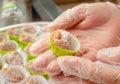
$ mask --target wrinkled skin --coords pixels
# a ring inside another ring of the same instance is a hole
[[[120,84],[120,70],[110,65],[104,64],[105,63],[100,64],[96,64],[96,62],[92,62],[97,60],[110,64],[118,65],[120,64],[119,60],[120,56],[118,52],[120,49],[114,46],[118,46],[120,41],[120,32],[119,34],[120,28],[119,29],[120,19],[120,10],[117,5],[113,4],[109,2],[104,2],[106,3],[97,3],[85,4],[81,4],[73,8],[66,11],[62,14],[54,21],[47,26],[47,31],[53,31],[57,29],[61,29],[61,28],[69,31],[76,35],[79,39],[81,44],[81,48],[80,52],[73,56],[56,57],[48,48],[49,47],[46,48],[49,44],[48,38],[49,39],[48,35],[44,38],[32,45],[30,51],[35,54],[40,55],[37,59],[33,60],[32,65],[36,70],[43,70],[47,72],[51,77],[50,82],[52,84],[94,84],[98,83],[103,84]],[[112,51],[111,54],[109,51],[111,48],[109,49],[106,47],[112,47],[115,52]],[[44,43],[41,46],[40,43]],[[41,52],[40,48],[41,49],[43,50]],[[47,38],[47,40],[44,39]],[[44,48],[45,45],[45,49]]]

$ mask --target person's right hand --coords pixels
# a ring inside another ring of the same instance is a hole
[[[73,8],[68,10],[62,14],[54,21],[48,25],[48,31],[52,31],[58,29],[65,29],[71,32],[76,35],[79,39],[82,47],[80,48],[84,51],[83,52],[79,52],[81,53],[76,56],[79,56],[89,58],[92,60],[95,60],[96,53],[99,49],[107,47],[116,46],[118,45],[120,41],[119,42],[120,35],[119,30],[120,30],[119,26],[120,22],[120,11],[117,5],[107,2],[105,3],[100,3],[86,4],[82,4]],[[71,81],[78,82],[73,84],[79,84],[78,81],[80,82],[82,80],[78,77],[67,77],[62,74],[62,77],[57,75],[62,72],[62,71],[56,59],[57,58],[49,49],[49,35],[46,36],[46,37],[32,45],[31,50],[31,52],[37,55],[39,55],[39,57],[33,61],[33,67],[37,69],[38,70],[44,70],[52,76],[56,76],[56,75],[59,77],[57,77],[61,82],[64,81],[64,83],[59,83],[62,84],[69,84],[69,80],[71,79]],[[89,84],[88,81],[87,83]],[[53,78],[55,77],[51,77]],[[83,79],[85,79],[84,77]]]
[[[120,50],[120,46],[117,47],[104,48],[100,50],[99,50],[96,56],[98,61],[94,62],[91,61],[91,60],[83,58],[73,56],[69,56],[59,57],[57,59],[58,65],[59,63],[60,68],[63,72],[72,76],[72,75],[83,79],[89,80],[95,82],[93,83],[92,84],[96,83],[94,84],[120,84],[120,52],[119,54]],[[56,78],[59,76],[53,76],[52,78],[53,80],[51,81],[58,81],[54,84],[56,84],[62,80],[60,78]],[[84,84],[84,80],[83,83],[78,82],[80,83],[77,84]],[[91,84],[91,83],[86,82],[88,83],[86,84]]]

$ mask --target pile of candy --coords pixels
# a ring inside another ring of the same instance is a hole
[[[29,61],[37,57],[38,56],[34,56],[31,54],[30,53],[29,49],[32,43],[39,39],[40,34],[42,33],[41,31],[41,27],[38,25],[31,25],[27,24],[23,26],[18,28],[10,28],[6,30],[2,31],[0,31],[0,80],[0,84],[48,84],[47,80],[48,78],[47,74],[43,73],[39,74],[39,75],[32,72],[27,68],[28,61]]]

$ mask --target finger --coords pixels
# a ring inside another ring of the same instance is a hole
[[[52,84],[82,84],[82,79],[79,78],[74,76],[69,76],[69,77],[62,75],[64,74],[58,74],[60,75],[52,76],[50,78],[49,83]]]
[[[66,73],[77,76],[77,77],[81,76],[82,78],[89,79],[89,75],[87,74],[85,74],[84,73],[88,71],[86,71],[87,69],[88,67],[89,69],[89,65],[85,62],[90,62],[91,64],[91,61],[87,59],[78,57],[70,56],[66,57],[68,56],[64,57],[61,57],[57,58],[58,63],[61,69],[62,70]],[[80,69],[80,72],[82,68],[83,73],[82,73],[81,71],[80,73],[78,72]],[[86,70],[83,71],[83,70],[86,66]],[[94,67],[92,68],[93,70],[94,73]],[[84,62],[81,64],[79,63]],[[92,63],[91,65],[93,65]],[[84,74],[84,75],[83,75],[81,74]],[[91,74],[92,76],[92,73]]]
[[[88,80],[82,79],[82,84],[97,84],[93,82]]]
[[[105,48],[98,51],[97,55],[97,59],[100,61],[107,63],[116,65],[120,65],[120,46],[117,47]]]
[[[81,56],[87,52],[87,50],[86,50],[81,47],[81,49],[74,55],[77,56]]]
[[[110,67],[105,65],[97,64],[94,63],[88,59],[78,57],[70,56],[71,57],[67,56],[69,57],[61,57],[57,58],[58,62],[58,63],[60,66],[60,67],[62,70],[63,71],[68,74],[69,74],[85,79],[89,79],[91,81],[102,84],[120,84],[120,70],[115,68]]]
[[[49,34],[48,34],[43,37],[45,38],[38,39],[40,40],[36,42],[32,45],[31,45],[30,49],[30,53],[37,56],[41,54],[50,48],[49,43]]]
[[[96,54],[97,53],[90,51],[81,56],[84,58],[87,58],[93,61],[96,61]]]
[[[80,78],[73,76],[65,76],[61,73],[62,74],[59,74],[55,76],[51,76],[49,81],[50,83],[51,84],[96,84],[87,80],[84,80]]]
[[[46,70],[47,65],[54,59],[57,57],[51,52],[53,51],[49,50],[45,52],[38,57],[34,60],[33,61],[31,65],[31,67],[32,65],[34,69],[39,70]]]
[[[51,77],[52,75],[56,75],[60,73],[61,71],[61,70],[56,59],[54,60],[50,63],[48,65],[46,70],[49,75],[50,73]]]
[[[40,74],[44,72],[45,71],[43,71],[39,69],[34,68],[32,59],[31,61],[28,62],[28,67],[27,67],[29,71],[35,73],[36,74]]]
[[[49,31],[52,31],[58,29],[67,29],[73,26],[84,19],[85,15],[84,12],[85,14],[86,8],[88,5],[86,4],[82,4],[80,5],[79,5],[71,9],[69,9],[61,14],[60,16],[56,18],[56,20],[51,23],[50,22],[50,26],[49,24],[46,29]]]

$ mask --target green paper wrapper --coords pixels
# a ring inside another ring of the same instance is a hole
[[[9,35],[9,37],[11,40],[15,40],[15,41],[19,42],[20,36]]]
[[[32,60],[31,60],[29,61],[28,62],[28,63],[26,67],[30,74],[33,75],[40,75],[44,77],[48,80],[49,79],[49,75],[44,72],[40,70],[36,70],[32,67],[34,66],[30,66],[32,65]]]
[[[38,74],[33,72],[30,72],[31,75],[38,75],[42,76],[47,80],[49,80],[49,75],[45,73]]]
[[[18,45],[15,41],[11,40],[7,40],[9,41],[4,41],[4,42],[0,44],[0,53],[3,55],[7,53],[7,52],[11,52],[16,50],[18,47]],[[11,46],[12,44],[12,48],[14,49],[9,49]],[[10,42],[11,44],[8,43]],[[5,45],[5,43],[6,43],[6,44]],[[14,47],[13,48],[13,46],[14,46]],[[6,48],[6,49],[5,50],[5,48]]]
[[[19,47],[20,46],[22,50],[28,45],[32,43],[20,41],[19,43]]]
[[[9,52],[13,52],[11,51],[0,50],[0,54],[3,55]]]
[[[38,56],[34,56],[30,54],[27,54],[27,60],[29,61],[34,59]]]
[[[55,44],[54,41],[53,36],[54,38],[54,32],[51,33],[50,38],[50,44],[52,52],[57,56],[71,55],[72,55],[78,52],[80,48],[80,43],[78,39],[76,38],[78,37],[76,37],[72,34],[66,31],[62,30],[57,30],[63,33],[61,34],[65,34],[64,33],[68,35],[70,39],[71,45],[69,45],[75,48],[72,50],[64,49],[61,47]]]
[[[23,49],[30,44],[32,44],[35,40],[36,42],[37,37],[35,35],[31,35],[29,34],[23,33],[20,38],[19,40],[19,44],[22,49]]]
[[[15,41],[19,42],[20,35],[22,34],[21,30],[18,28],[11,28],[7,30],[6,33],[10,36],[8,37],[12,40],[16,40]]]

